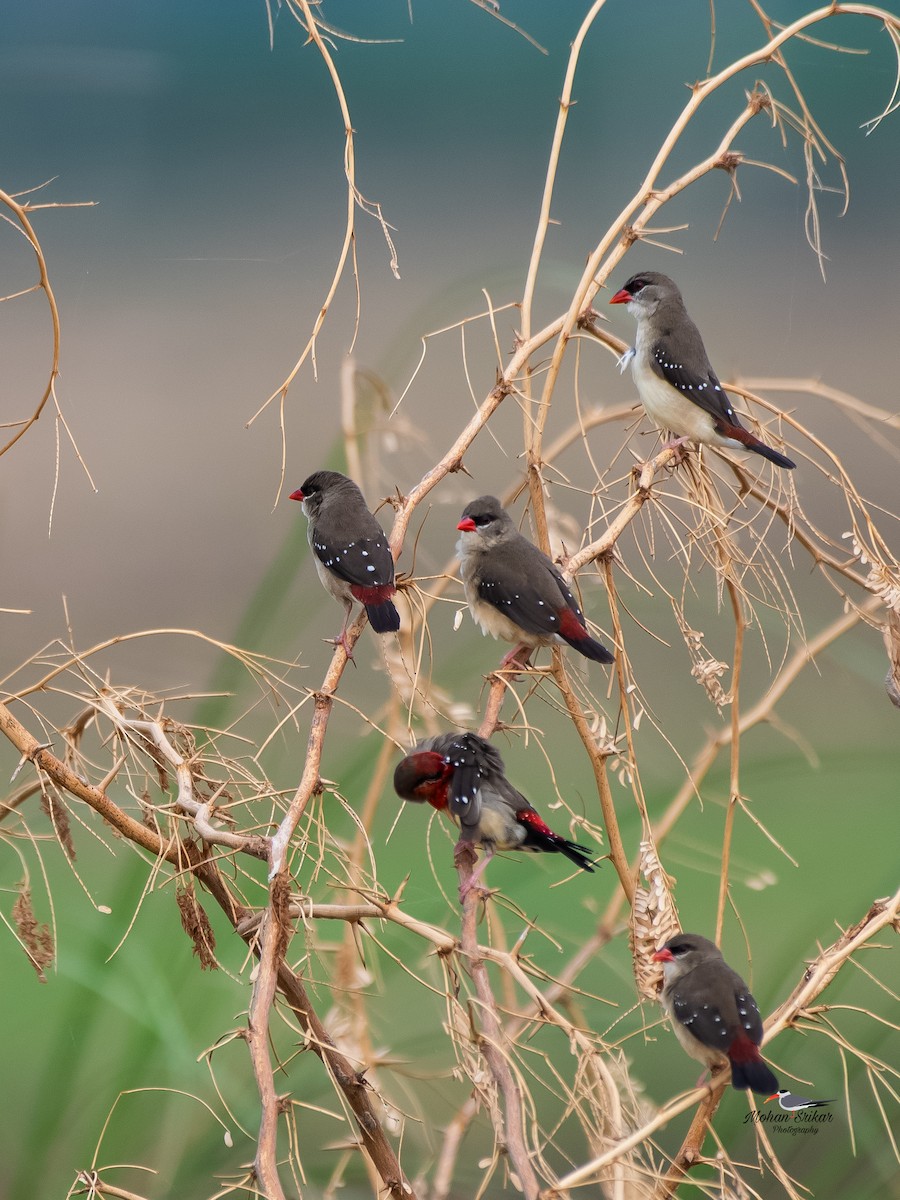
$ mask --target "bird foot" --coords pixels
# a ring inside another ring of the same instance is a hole
[[[476,891],[479,895],[481,899],[486,900],[497,889],[491,889],[485,886],[479,881],[475,874],[459,885],[459,900],[462,905],[468,896],[472,891]]]
[[[504,656],[498,669],[501,670],[512,669],[514,673],[518,673],[530,669],[530,658],[531,648],[526,644],[520,643]],[[519,658],[523,651],[525,652],[524,658]]]
[[[687,451],[683,448],[689,439],[686,437],[678,437],[667,442],[661,447],[662,451],[670,450],[673,451],[673,465],[680,465],[688,458]]]
[[[352,653],[352,649],[346,635],[346,633],[343,629],[341,633],[338,637],[324,639],[326,643],[336,646],[342,646],[349,662],[356,666],[355,660]]]

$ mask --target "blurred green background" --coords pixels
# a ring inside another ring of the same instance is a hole
[[[343,129],[327,74],[286,7],[274,7],[271,48],[264,4],[48,3],[8,9],[0,53],[3,189],[12,194],[55,179],[36,201],[97,201],[97,207],[35,214],[64,323],[60,401],[99,489],[94,495],[65,445],[51,536],[47,534],[56,450],[50,411],[0,466],[1,605],[31,614],[1,614],[3,675],[66,630],[63,596],[78,647],[141,628],[182,627],[290,659],[302,652],[308,684],[320,679],[339,614],[312,576],[300,512],[277,496],[281,450],[274,408],[246,430],[245,423],[290,369],[324,298],[344,228]],[[393,280],[377,223],[358,216],[362,317],[353,357],[399,395],[417,362],[421,336],[483,309],[521,296],[568,49],[586,5],[503,4],[548,54],[463,0],[381,3],[328,0],[322,16],[360,39],[334,48],[357,134],[358,186],[396,228],[401,281]],[[161,1174],[123,1184],[155,1197],[212,1195],[214,1177],[236,1177],[253,1149],[222,1109],[199,1054],[242,1023],[250,985],[198,970],[168,887],[145,897],[132,931],[112,960],[140,898],[147,871],[115,842],[116,857],[81,832],[77,867],[101,915],[50,845],[40,847],[56,907],[59,961],[42,986],[10,936],[3,941],[7,1106],[0,1136],[0,1196],[62,1196],[90,1157],[120,1090],[171,1087],[202,1097],[232,1128],[234,1147],[196,1100],[156,1091],[121,1098],[101,1159],[150,1162]],[[864,59],[796,43],[788,58],[825,132],[846,158],[853,193],[846,216],[838,195],[820,193],[827,283],[802,235],[806,193],[773,174],[747,168],[720,237],[713,237],[729,187],[724,174],[703,181],[663,214],[684,257],[638,246],[625,265],[671,270],[683,288],[720,373],[813,377],[895,412],[900,124],[892,119],[866,138],[859,126],[887,103],[896,69],[886,36],[872,23],[839,19],[820,34],[871,53]],[[815,951],[897,886],[898,720],[881,687],[886,665],[879,633],[859,628],[805,674],[778,710],[801,744],[763,727],[745,739],[742,784],[756,815],[799,863],[794,868],[749,821],[739,817],[734,866],[736,901],[754,950],[754,990],[764,1012],[781,1001]],[[534,322],[562,311],[590,249],[632,193],[709,55],[709,4],[608,4],[583,51]],[[445,1015],[386,957],[371,950],[374,1036],[400,1064],[381,1078],[394,1102],[411,1113],[403,1152],[408,1171],[425,1170],[466,1088],[450,1078],[423,1079]],[[848,1060],[856,1154],[843,1104],[821,1134],[776,1145],[794,1177],[818,1197],[900,1196],[896,1164],[866,1076]],[[457,334],[435,339],[399,414],[414,429],[380,465],[378,495],[414,484],[472,412]],[[319,338],[317,381],[306,368],[286,402],[287,482],[293,486],[333,455],[339,430],[338,375],[352,338],[356,297],[348,277]],[[185,638],[123,645],[93,663],[120,682],[189,693],[241,685],[242,694],[198,714],[224,724],[245,708],[251,691],[198,643]],[[560,886],[555,861],[495,862],[490,880],[570,951],[607,905],[613,871]],[[728,764],[721,762],[666,849],[685,927],[711,932]],[[688,762],[719,719],[689,675],[674,629],[674,651],[637,641],[634,665],[665,731]],[[404,901],[414,915],[456,928],[422,851],[426,814],[397,811],[389,796],[372,830],[380,880],[390,891],[410,873]],[[42,299],[34,294],[0,309],[0,420],[28,413],[44,385],[49,335]],[[519,464],[483,437],[465,461],[475,479],[452,478],[434,494],[416,573],[439,569],[451,552],[464,499],[514,482]],[[819,400],[791,398],[803,420],[840,441],[846,464],[875,502],[897,509],[896,449],[878,448]],[[697,1070],[662,1026],[647,1040],[634,1032],[655,1015],[647,1008],[622,1022],[635,1073],[656,1103],[694,1082]],[[497,654],[467,620],[456,636],[439,610],[435,682],[472,703]],[[786,1034],[771,1049],[776,1066],[811,1082],[806,1094],[843,1096],[842,1061],[826,1038]],[[602,1030],[635,1003],[629,963],[621,938],[584,973],[583,988],[619,1006],[585,1000],[584,1016]],[[376,744],[338,713],[323,767],[352,805],[366,793]],[[569,730],[538,705],[562,791],[576,810],[590,802],[592,785]],[[323,1195],[343,1127],[311,1108],[300,1123],[310,1198]],[[683,776],[675,757],[647,722],[638,739],[650,815],[661,813]],[[237,1120],[253,1131],[258,1104],[241,1042],[216,1056],[216,1076]],[[751,80],[741,79],[697,122],[672,165],[683,168],[722,136]],[[716,68],[762,40],[749,4],[717,5]],[[584,347],[579,383],[590,403],[626,403],[632,386],[594,346]],[[798,561],[789,571],[811,634],[841,613],[840,601]],[[801,153],[760,122],[740,138],[741,150],[803,176]],[[311,1106],[336,1107],[317,1059],[293,1059],[283,1085]],[[717,617],[710,573],[697,578],[697,609],[712,652],[730,662],[730,623]],[[736,1160],[755,1156],[742,1099],[727,1095],[716,1128]],[[371,633],[364,633],[359,670],[341,691],[356,704],[384,702]],[[826,999],[890,1012],[890,1002],[858,969],[844,972]],[[0,240],[5,295],[34,280],[26,243],[5,227]],[[509,772],[545,808],[550,773],[526,748],[508,745]],[[840,1021],[869,1052],[897,1065],[896,1032],[847,1012]],[[285,789],[296,783],[306,739],[287,730],[271,753],[270,774]],[[467,344],[467,367],[479,400],[494,381],[491,338],[478,330]],[[804,500],[838,540],[847,518],[808,472]],[[387,930],[385,944],[438,983],[437,967],[410,936]],[[453,893],[448,840],[433,825],[429,841],[442,887]],[[9,845],[0,862],[6,916],[23,869]],[[745,696],[759,694],[769,670],[754,633]],[[22,843],[41,919],[49,914],[35,849]],[[870,970],[897,991],[896,955],[872,950]],[[334,837],[352,837],[352,821],[325,795],[323,812]],[[457,1196],[466,1196],[486,1144],[473,1135]],[[551,975],[567,955],[533,936],[529,948]],[[739,971],[747,966],[740,929],[730,921],[725,949]],[[503,444],[518,446],[519,416],[501,412],[496,428]],[[218,922],[222,960],[237,973],[243,956]],[[344,1196],[370,1195],[363,1171],[353,1164]],[[631,848],[639,835],[623,788],[623,835]],[[587,610],[603,624],[606,603],[586,581]],[[659,1136],[665,1150],[677,1149],[686,1121]],[[0,779],[11,776],[17,756],[1,745]],[[805,8],[790,2],[770,11],[788,21]],[[614,314],[614,332],[630,338],[630,322]],[[840,180],[833,164],[822,169],[826,189]]]

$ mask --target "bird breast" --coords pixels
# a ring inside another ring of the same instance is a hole
[[[686,437],[701,443],[721,440],[716,435],[711,415],[655,373],[650,365],[648,351],[638,346],[636,355],[632,363],[632,372],[642,404],[651,420],[661,429],[668,430],[680,437]]]
[[[497,849],[502,851],[518,848],[527,836],[527,832],[515,819],[513,811],[501,800],[495,799],[492,804],[490,798],[483,796],[481,811],[477,833],[479,840],[483,843],[489,843]]]

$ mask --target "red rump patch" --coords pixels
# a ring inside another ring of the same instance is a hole
[[[733,1062],[741,1064],[760,1060],[761,1056],[757,1045],[741,1032],[733,1041],[728,1051],[728,1056]]]
[[[758,439],[742,426],[734,425],[721,420],[716,424],[717,431],[722,435],[732,439],[752,448],[760,444]]]
[[[589,636],[586,629],[572,610],[565,606],[558,612],[559,622],[559,633],[562,637],[576,641],[581,640]]]
[[[350,590],[354,598],[365,605],[377,605],[391,599],[397,590],[392,583],[370,587],[359,585],[351,585]]]
[[[516,813],[516,819],[520,824],[524,825],[538,835],[554,841],[560,840],[558,835],[553,832],[533,808],[523,808]]]

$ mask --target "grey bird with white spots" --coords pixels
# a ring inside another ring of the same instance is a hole
[[[482,496],[467,505],[457,526],[461,535],[456,545],[469,611],[484,633],[514,643],[514,648],[503,658],[501,666],[522,665],[521,651],[565,642],[587,658],[602,663],[614,662],[614,655],[588,633],[582,612],[561,572],[551,559],[517,530],[511,518],[494,496]]]
[[[633,275],[610,300],[610,304],[626,304],[628,310],[637,320],[636,346],[620,359],[622,370],[630,361],[633,377],[644,409],[661,430],[670,430],[676,437],[676,446],[687,440],[728,448],[752,450],[783,469],[793,469],[796,463],[758,439],[744,427],[710,363],[700,332],[687,312],[682,296],[674,281],[662,273],[648,271]]]
[[[308,522],[308,537],[318,575],[325,589],[345,606],[345,619],[336,643],[340,643],[349,654],[346,632],[355,599],[363,604],[373,631],[381,634],[399,630],[400,616],[391,599],[395,592],[395,566],[385,533],[369,509],[358,486],[346,476],[335,471],[321,470],[310,475],[298,489],[291,493],[290,499],[300,501]]]
[[[759,1048],[763,1035],[763,1023],[756,1003],[745,982],[725,961],[718,947],[710,940],[698,934],[680,933],[669,939],[652,957],[662,965],[664,978],[660,1001],[684,1050],[711,1070],[730,1064],[733,1087],[769,1096],[778,1090],[778,1081],[760,1054]]]

